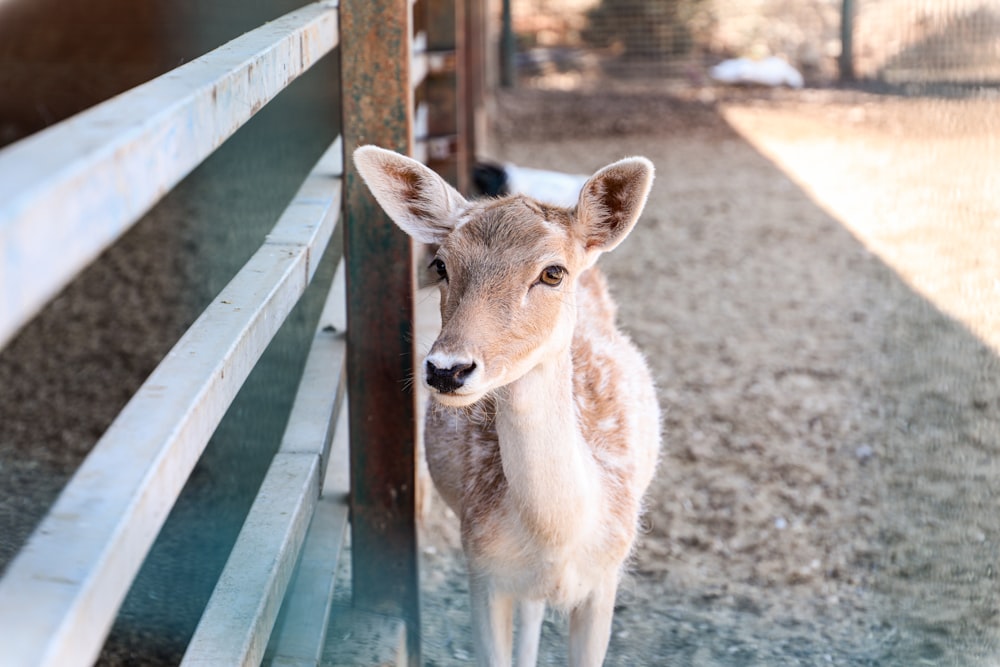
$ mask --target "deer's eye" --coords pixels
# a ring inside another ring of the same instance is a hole
[[[448,276],[446,266],[444,262],[440,258],[435,258],[431,263],[428,268],[433,268],[436,272],[440,280],[447,280]]]
[[[566,271],[563,267],[555,265],[545,268],[540,275],[539,281],[550,286],[558,286],[563,281]]]

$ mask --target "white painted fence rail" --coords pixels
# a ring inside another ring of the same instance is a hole
[[[347,454],[343,428],[337,430],[342,446],[333,463],[343,488],[325,488],[329,503],[322,506],[322,514],[314,516],[318,508],[330,448],[346,387],[344,330],[331,325],[344,309],[344,284],[338,279],[330,291],[306,363],[283,440],[267,472],[237,540],[182,661],[182,667],[260,664],[311,522],[314,539],[322,542],[324,529],[343,536],[347,519],[346,483]],[[289,630],[297,624],[315,623],[313,653],[321,652],[327,614],[322,607],[294,621]],[[334,538],[334,546],[321,556],[327,573],[326,581],[332,584],[339,541]],[[328,607],[333,593],[331,585],[323,602]],[[279,650],[292,652],[286,645]]]
[[[339,40],[337,1],[310,4],[242,36],[208,54],[87,111],[0,151],[0,349],[39,309],[176,184],[288,84],[336,46]]]
[[[89,665],[96,658],[133,579],[206,444],[251,370],[309,283],[333,233],[341,208],[341,146],[339,140],[327,150],[260,248],[167,355],[110,426],[0,580],[0,667]],[[337,3],[322,1],[293,12],[147,84],[0,152],[0,347],[55,293],[265,103],[338,43]],[[344,357],[340,343],[319,332],[295,408],[309,417],[293,419],[272,470],[297,469],[297,489],[283,500],[300,509],[296,525],[284,531],[281,565],[263,594],[272,596],[256,627],[267,629],[253,640],[265,643],[317,502],[332,421],[343,395],[341,372],[326,367],[332,377],[318,379],[315,365]],[[259,513],[250,515],[265,534],[272,528]],[[281,477],[269,474],[265,486]]]

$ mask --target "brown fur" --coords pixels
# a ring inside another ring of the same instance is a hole
[[[463,546],[469,562],[477,654],[482,665],[510,662],[510,604],[517,598],[532,628],[520,634],[519,660],[534,661],[543,601],[571,613],[571,664],[599,665],[606,649],[619,574],[635,540],[643,495],[651,480],[659,449],[659,412],[650,374],[640,353],[615,326],[615,308],[602,273],[593,266],[599,254],[617,246],[633,228],[652,182],[652,164],[641,158],[623,160],[600,171],[585,184],[576,209],[557,208],[520,196],[469,203],[420,164],[378,149],[363,148],[355,159],[377,199],[403,229],[423,242],[439,245],[435,264],[441,273],[441,332],[427,356],[426,381],[434,390],[425,425],[426,459],[436,487],[461,519]]]

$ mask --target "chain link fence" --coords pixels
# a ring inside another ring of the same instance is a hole
[[[884,81],[890,84],[952,83],[987,84],[1000,82],[1000,2],[992,0],[868,0],[860,3],[855,21],[856,67],[859,75]]]
[[[937,84],[992,84],[1000,82],[1000,0],[733,0],[513,0],[513,28],[518,37],[520,73],[529,80],[543,76],[556,85],[569,84],[581,76],[608,75],[612,76],[673,75],[696,77],[709,66],[726,58],[778,56],[796,68],[812,83],[827,83],[839,78],[844,21],[853,39],[849,62],[857,79],[897,86]]]

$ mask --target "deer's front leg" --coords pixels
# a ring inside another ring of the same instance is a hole
[[[573,667],[599,667],[603,662],[610,639],[618,579],[616,574],[605,581],[593,592],[589,598],[571,612],[570,623],[570,637],[569,664]]]
[[[470,577],[470,592],[474,638],[477,661],[481,667],[509,667],[511,663],[513,635],[513,597],[497,592],[487,577],[473,573]]]
[[[518,601],[518,616],[517,667],[532,667],[537,664],[540,637],[545,611],[545,602],[541,600],[533,600],[523,599]]]

